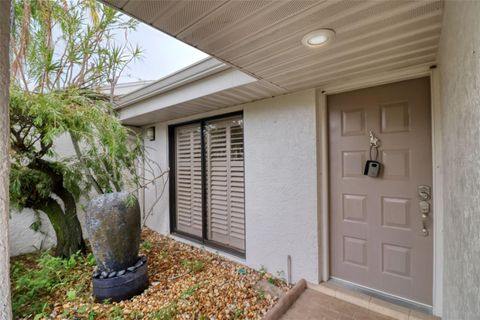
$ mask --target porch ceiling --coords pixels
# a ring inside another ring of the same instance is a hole
[[[314,0],[251,0],[247,1],[229,0],[165,0],[149,1],[127,0],[103,0],[104,2],[165,32],[277,88],[283,92],[328,85],[355,78],[359,78],[414,66],[435,64],[441,26],[443,2],[438,0],[418,1],[401,0],[381,1],[376,0],[356,1]],[[310,49],[303,46],[300,41],[305,34],[320,28],[330,28],[336,31],[336,39],[326,47]]]

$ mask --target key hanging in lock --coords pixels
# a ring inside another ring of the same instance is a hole
[[[380,147],[381,143],[381,142],[372,130],[370,130],[369,133],[370,139],[369,160],[366,162],[364,171],[364,175],[366,175],[372,177],[378,177],[380,173],[381,168],[381,164],[378,160],[379,152],[378,148]],[[372,154],[374,151],[375,153],[375,159]]]

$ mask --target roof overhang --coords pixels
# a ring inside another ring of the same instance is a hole
[[[258,81],[248,84],[247,90],[258,90],[267,87],[277,93],[290,92],[310,88],[321,88],[341,83],[416,67],[427,67],[435,64],[442,22],[443,0],[427,0],[423,1],[401,0],[396,1],[382,0],[349,1],[329,0],[297,0],[275,1],[256,0],[244,1],[215,0],[209,1],[199,0],[173,1],[102,0],[106,3],[168,34],[209,54],[225,64],[247,74]],[[321,28],[335,29],[335,41],[315,50],[302,45],[302,39],[305,34]],[[268,97],[272,92],[257,93],[254,98]],[[249,99],[237,97],[237,104]]]
[[[200,101],[217,96],[221,100],[226,93],[234,91],[257,82],[255,78],[231,67],[213,58],[209,58],[130,93],[120,98],[117,103],[117,108],[121,121],[128,125],[141,125],[154,122],[167,120],[200,112],[212,110],[212,104],[207,102],[204,106]]]
[[[147,99],[154,96],[159,95],[180,87],[185,86],[201,79],[203,79],[211,75],[216,74],[231,68],[222,62],[212,58],[206,58],[192,65],[182,69],[157,81],[141,87],[129,93],[129,94],[118,100],[117,108],[123,108]]]

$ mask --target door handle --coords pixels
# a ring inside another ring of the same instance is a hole
[[[420,185],[419,187],[418,185],[418,195],[420,200],[419,205],[419,211],[421,215],[422,227],[422,234],[425,238],[429,235],[429,231],[427,227],[427,220],[429,216],[430,210],[430,203],[428,202],[431,198],[431,188],[428,186],[424,185]]]

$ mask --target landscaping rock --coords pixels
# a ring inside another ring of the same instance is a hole
[[[143,262],[140,258],[134,266],[136,268],[138,268],[143,265]]]
[[[279,299],[267,292],[269,276],[243,265],[233,262],[202,249],[192,247],[156,233],[150,230],[145,230],[142,237],[152,245],[149,251],[142,249],[140,253],[148,256],[148,275],[150,286],[142,293],[130,299],[117,302],[112,298],[110,303],[95,303],[92,297],[92,287],[84,286],[77,294],[77,298],[71,302],[64,299],[67,291],[78,290],[78,281],[73,282],[62,288],[48,294],[48,305],[46,311],[49,319],[62,320],[69,318],[87,319],[90,312],[95,314],[95,319],[100,320],[114,319],[114,315],[122,314],[124,319],[153,319],[155,315],[167,315],[169,319],[214,319],[218,320],[239,319],[260,320]],[[82,284],[90,278],[94,268],[86,264],[79,264],[71,271]],[[133,273],[127,272],[123,275],[101,281],[103,283],[114,282],[118,279],[127,282],[134,278],[138,278],[146,268],[146,262]],[[188,268],[188,262],[203,264],[203,267],[195,271]],[[275,280],[276,285],[284,291],[288,291],[288,286],[280,280]],[[264,290],[254,285],[259,282],[265,284]],[[79,314],[80,309],[87,310],[87,313]]]

